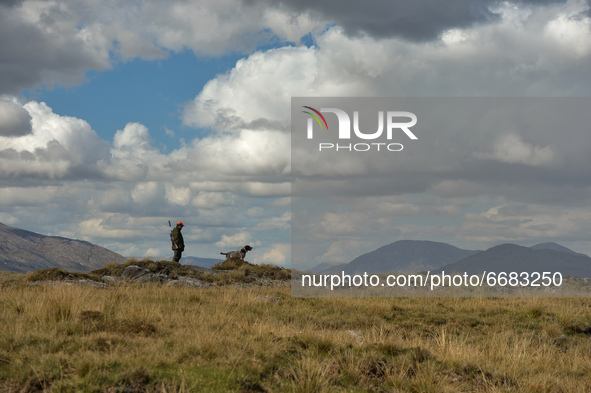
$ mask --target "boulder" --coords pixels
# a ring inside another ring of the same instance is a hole
[[[135,265],[131,265],[124,269],[124,270],[121,275],[122,278],[129,281],[135,281],[142,276],[149,274],[153,274],[147,269]]]

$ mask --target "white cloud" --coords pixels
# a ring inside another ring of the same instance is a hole
[[[504,243],[531,244],[538,242],[552,241],[560,243],[565,241],[582,244],[588,239],[584,234],[591,230],[591,213],[577,209],[572,209],[560,207],[550,207],[546,205],[530,204],[506,203],[492,207],[480,213],[467,213],[461,225],[455,230],[462,234],[463,239],[489,245]]]
[[[491,153],[475,153],[476,157],[495,160],[505,163],[516,164],[523,164],[533,166],[549,166],[555,163],[555,159],[556,155],[552,149],[548,146],[544,147],[535,146],[524,142],[520,136],[512,134],[508,134],[498,138]]]
[[[253,242],[251,234],[247,231],[242,231],[231,235],[222,235],[222,239],[214,244],[221,248],[239,247],[238,250],[248,244],[253,247],[261,242]],[[226,251],[231,251],[235,250],[235,248],[231,248]]]
[[[167,4],[151,3],[145,10],[148,14],[159,17],[151,19],[155,22],[150,28],[150,33],[156,37],[159,44],[176,51],[187,47],[198,53],[215,54],[220,54],[229,50],[250,51],[256,48],[257,44],[264,43],[275,35],[284,40],[298,40],[318,24],[304,13],[295,17],[286,11],[278,8],[270,10],[266,7],[235,0],[209,0],[197,2],[177,2],[173,4]]]
[[[46,104],[33,101],[26,103],[22,108],[31,118],[32,131],[20,136],[0,137],[0,160],[2,164],[0,173],[7,175],[39,176],[53,178],[57,178],[69,176],[79,177],[97,176],[97,163],[105,160],[109,160],[110,156],[108,144],[102,140],[97,135],[84,120],[55,114]]]
[[[162,250],[157,248],[148,248],[145,252],[143,256],[147,258],[149,258],[153,259],[159,257],[161,257],[163,254]]]
[[[200,94],[185,108],[183,119],[185,124],[200,127],[212,127],[218,130],[225,131],[257,126],[256,121],[266,121],[285,130],[289,127],[289,104],[292,96],[308,95],[314,87],[317,75],[315,49],[303,47],[287,47],[263,52],[257,52],[244,59],[239,60],[234,68],[228,73],[217,77],[206,84]]]
[[[359,248],[365,246],[367,242],[356,240],[345,239],[341,240],[338,240],[331,242],[326,252],[314,259],[317,264],[322,263],[348,263],[358,256],[358,252]],[[305,267],[299,265],[295,268],[300,269],[313,267],[313,265]]]
[[[285,266],[287,260],[289,260],[289,256],[291,251],[291,244],[274,244],[265,251],[261,257],[257,259],[257,263],[273,264],[277,265],[281,265]]]
[[[222,206],[231,206],[235,204],[235,196],[228,192],[215,192],[201,191],[196,194],[191,201],[191,205],[200,208],[210,208]]]
[[[176,187],[170,184],[166,184],[166,200],[171,203],[183,206],[187,206],[191,199],[191,191],[189,187],[184,187],[182,186]]]
[[[199,95],[184,109],[183,120],[185,124],[200,127],[211,127],[220,131],[230,131],[248,128],[261,128],[259,124],[273,124],[275,128],[286,128],[289,123],[289,106],[291,97],[388,96],[537,96],[587,95],[591,88],[588,72],[591,58],[587,49],[591,47],[590,19],[580,14],[587,9],[581,2],[571,1],[567,7],[501,7],[498,11],[502,18],[494,23],[457,28],[447,31],[440,40],[419,43],[393,38],[376,38],[361,34],[349,37],[338,25],[316,35],[317,47],[287,47],[254,53],[239,61],[231,71],[208,82]],[[577,53],[576,61],[565,59],[565,52]]]
[[[89,218],[81,222],[78,226],[78,236],[82,237],[101,238],[107,238],[130,239],[137,237],[140,232],[135,224],[133,225],[132,220],[128,217],[112,214],[100,214],[99,217]]]
[[[563,14],[559,14],[556,18],[547,23],[544,30],[544,36],[554,43],[557,47],[562,49],[563,56],[576,59],[588,56],[591,52],[591,19],[588,17],[582,17],[580,12],[588,10],[588,5],[583,2],[579,2],[579,7],[574,8]],[[570,2],[571,7],[578,2]]]
[[[147,127],[139,123],[128,123],[123,130],[117,130],[113,139],[113,145],[115,149],[122,150],[138,151],[147,150],[152,150],[151,144],[152,140]]]
[[[82,2],[67,0],[51,0],[45,1],[25,0],[14,6],[3,8],[0,18],[0,60],[3,64],[3,71],[0,75],[0,93],[17,94],[24,88],[32,88],[40,84],[72,86],[83,82],[86,70],[106,70],[116,62],[139,58],[150,60],[166,58],[170,51],[177,52],[189,49],[199,54],[220,55],[231,51],[250,52],[260,45],[278,39],[296,41],[324,23],[309,17],[306,12],[295,15],[280,7],[271,8],[237,0],[178,1],[163,3],[116,0],[108,2],[93,0]]]
[[[272,216],[267,218],[261,217],[257,220],[259,222],[254,226],[254,230],[259,231],[290,231],[291,216],[291,212],[285,212],[280,216]],[[265,213],[269,214],[265,210],[261,208],[256,208],[261,210],[255,214],[261,216]],[[247,213],[250,216],[254,215],[251,208]]]
[[[200,168],[214,170],[219,174],[230,176],[255,175],[288,174],[289,164],[290,139],[289,134],[268,130],[243,130],[231,135],[225,134],[202,139],[196,139],[193,144],[188,159]]]

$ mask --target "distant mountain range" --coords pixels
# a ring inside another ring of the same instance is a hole
[[[526,247],[513,244],[504,244],[493,247],[485,251],[469,250],[463,250],[449,244],[429,241],[401,240],[379,248],[374,251],[362,255],[345,264],[330,267],[326,269],[319,269],[320,265],[310,270],[315,273],[330,274],[337,274],[343,272],[347,274],[362,274],[366,272],[370,274],[391,272],[400,273],[414,273],[427,270],[436,273],[443,271],[447,273],[460,273],[477,274],[485,272],[561,272],[563,276],[591,277],[591,257],[585,254],[578,253],[556,243],[543,243],[530,247]]]
[[[561,272],[563,276],[591,277],[591,257],[585,254],[578,253],[556,243],[543,243],[530,247],[526,247],[513,244],[502,244],[483,251],[461,249],[446,243],[414,240],[401,240],[379,248],[356,258],[346,264],[333,265],[321,264],[310,270],[315,273],[328,274],[338,274],[344,271],[346,274],[405,273],[414,273],[422,271],[475,274],[486,272]],[[0,223],[0,271],[26,272],[56,267],[75,272],[86,272],[100,268],[109,263],[123,263],[126,258],[105,248],[84,241],[52,236],[46,236]],[[188,256],[181,259],[182,264],[209,267],[223,260],[214,258],[201,258]]]
[[[335,266],[322,271],[322,273],[339,273],[343,271],[347,274],[357,274],[366,272],[370,273],[379,273],[396,272],[400,273],[415,272],[435,269],[444,265],[456,262],[462,259],[479,252],[474,250],[464,250],[448,244],[444,243],[429,241],[407,240],[401,240],[379,248],[374,251],[364,254],[354,259],[349,264]]]
[[[83,241],[75,240],[62,237],[46,236],[21,229],[8,226],[0,223],[0,271],[28,272],[56,267],[73,272],[86,272],[101,268],[105,265],[113,262],[122,263],[126,258],[108,249]]]
[[[530,273],[535,272],[548,272],[552,273],[559,272],[564,276],[591,277],[591,257],[578,253],[554,243],[545,243],[531,247],[526,247],[513,244],[502,244],[463,259],[455,263],[443,266],[433,271],[435,273],[445,272],[454,273],[482,274],[484,272],[515,272],[519,273],[524,272]]]

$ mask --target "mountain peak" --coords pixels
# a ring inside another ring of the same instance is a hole
[[[347,264],[333,267],[321,272],[324,273],[337,273],[343,271],[347,274],[370,273],[386,273],[390,272],[407,273],[412,273],[424,270],[430,270],[451,263],[456,262],[468,256],[478,252],[473,250],[464,250],[446,243],[423,240],[399,240],[370,252],[362,255],[354,259]]]

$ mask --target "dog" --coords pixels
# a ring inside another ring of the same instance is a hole
[[[247,252],[252,250],[252,246],[247,245],[238,251],[231,251],[226,253],[222,252],[220,252],[221,255],[225,255],[226,256],[226,260],[235,259],[243,261]]]

